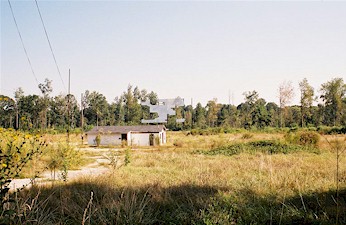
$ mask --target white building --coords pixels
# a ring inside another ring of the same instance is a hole
[[[100,135],[100,145],[111,145],[113,146],[122,144],[122,142],[126,142],[130,146],[146,146],[161,145],[166,143],[166,127],[163,125],[141,125],[139,126],[102,126],[94,127],[93,129],[86,133],[89,146],[90,145],[96,145],[96,139],[97,135]]]

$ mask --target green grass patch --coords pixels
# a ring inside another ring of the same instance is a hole
[[[242,153],[255,153],[259,152],[267,154],[287,154],[301,151],[305,151],[318,154],[320,150],[314,147],[310,146],[304,146],[284,143],[279,141],[271,140],[262,140],[258,141],[254,141],[245,143],[238,143],[226,145],[214,148],[210,150],[198,150],[193,153],[199,154],[212,155],[222,155],[229,156],[236,155]]]

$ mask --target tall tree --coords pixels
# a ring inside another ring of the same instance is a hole
[[[41,128],[44,129],[47,127],[47,112],[49,109],[50,97],[48,96],[52,93],[53,89],[52,84],[52,80],[49,80],[47,77],[44,81],[44,83],[40,83],[38,86],[43,96],[43,98],[41,98],[43,109],[40,113],[41,123]]]
[[[343,101],[345,101],[346,93],[346,84],[344,84],[344,82],[342,78],[335,78],[323,84],[320,90],[321,92],[321,96],[320,96],[324,103],[325,107],[325,119],[327,124],[337,126],[341,124],[341,119],[343,115]]]
[[[311,116],[311,109],[314,99],[314,88],[310,85],[309,84],[307,79],[305,77],[299,84],[300,91],[301,95],[300,97],[301,111],[301,126],[304,127],[306,123],[306,120],[310,118]]]
[[[40,120],[40,116],[39,118],[40,112],[42,112],[44,108],[44,107],[40,98],[38,95],[29,95],[22,97],[18,103],[17,102],[20,118],[20,128],[25,129],[32,129],[39,128]]]
[[[280,119],[279,121],[280,114],[280,110],[279,106],[275,103],[274,102],[270,102],[266,104],[266,108],[269,116],[269,126],[275,127],[279,127],[279,125]]]
[[[20,86],[14,93],[14,95],[16,102],[20,102],[19,101],[23,96],[24,98],[24,91]]]
[[[152,91],[148,94],[147,95],[148,100],[149,98],[150,104],[154,105],[158,104],[158,96],[155,92]]]
[[[107,123],[103,120],[105,115],[107,115],[109,107],[108,108],[108,103],[105,96],[102,94],[95,91],[91,92],[91,93],[87,90],[84,95],[85,97],[85,102],[86,106],[85,110],[84,115],[87,119],[89,124],[96,125],[96,126],[100,125],[104,125]]]
[[[269,115],[266,106],[266,102],[263,98],[259,98],[261,99],[256,100],[252,111],[251,112],[252,126],[256,126],[258,128],[263,128],[269,125],[270,121]]]
[[[243,92],[245,102],[240,104],[237,106],[237,110],[239,111],[241,123],[241,126],[245,128],[250,128],[252,125],[252,113],[254,110],[259,96],[257,92],[255,90],[253,91]]]
[[[212,100],[208,101],[206,108],[207,110],[206,120],[209,127],[214,127],[216,125],[217,119],[217,114],[219,110],[219,105],[217,103],[217,99],[215,98]]]
[[[285,81],[279,85],[279,90],[278,88],[279,96],[280,115],[280,125],[282,128],[284,124],[284,120],[283,117],[285,112],[285,108],[291,101],[294,96],[294,89],[291,81]]]
[[[200,128],[204,128],[206,125],[206,120],[205,113],[206,115],[205,108],[200,104],[202,103],[198,103],[196,106],[194,116],[194,127]]]
[[[141,107],[139,103],[140,93],[138,88],[135,88],[135,93],[132,89],[132,85],[128,85],[127,91],[123,92],[123,97],[125,113],[125,122],[128,124],[139,124],[142,115],[141,111]]]

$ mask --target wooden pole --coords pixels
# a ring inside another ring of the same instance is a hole
[[[70,68],[69,70],[69,75],[68,79],[69,77],[68,84],[68,121],[67,119],[68,124],[67,133],[67,138],[68,144],[69,146],[70,136]]]

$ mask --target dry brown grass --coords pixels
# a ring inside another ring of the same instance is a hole
[[[168,132],[168,145],[151,148],[137,148],[131,151],[131,161],[129,165],[95,178],[85,177],[63,185],[44,189],[42,198],[54,191],[51,205],[60,209],[61,205],[57,205],[55,201],[61,201],[66,212],[71,214],[71,220],[81,222],[92,191],[95,195],[94,199],[95,205],[91,207],[90,218],[105,224],[114,223],[115,218],[126,223],[126,219],[119,215],[132,215],[136,220],[131,221],[135,223],[153,224],[158,223],[187,224],[192,222],[205,223],[216,216],[224,218],[224,208],[230,220],[237,221],[241,218],[244,224],[256,222],[261,223],[267,223],[274,222],[271,213],[283,212],[277,218],[292,222],[291,218],[309,219],[311,215],[325,215],[324,220],[336,217],[329,211],[307,213],[304,202],[312,194],[323,194],[335,190],[336,184],[336,168],[335,153],[328,143],[336,139],[345,142],[346,135],[328,136],[323,136],[319,145],[322,150],[321,154],[302,152],[287,154],[276,154],[272,155],[261,153],[248,154],[244,153],[231,156],[211,156],[193,153],[197,149],[209,149],[232,143],[239,143],[257,140],[283,140],[283,134],[268,134],[254,133],[251,138],[247,139],[242,138],[242,134],[224,134],[205,136],[188,136],[183,132]],[[340,158],[340,171],[346,171],[346,154]],[[340,182],[340,189],[346,190],[346,179]],[[210,205],[223,201],[228,203],[214,208]],[[234,216],[228,209],[229,205],[236,208]],[[231,196],[232,200],[228,200],[224,196]],[[333,202],[331,202],[331,212],[333,212]],[[303,202],[304,207],[297,206]],[[177,145],[177,140],[183,145]],[[136,210],[141,214],[135,214]]]

